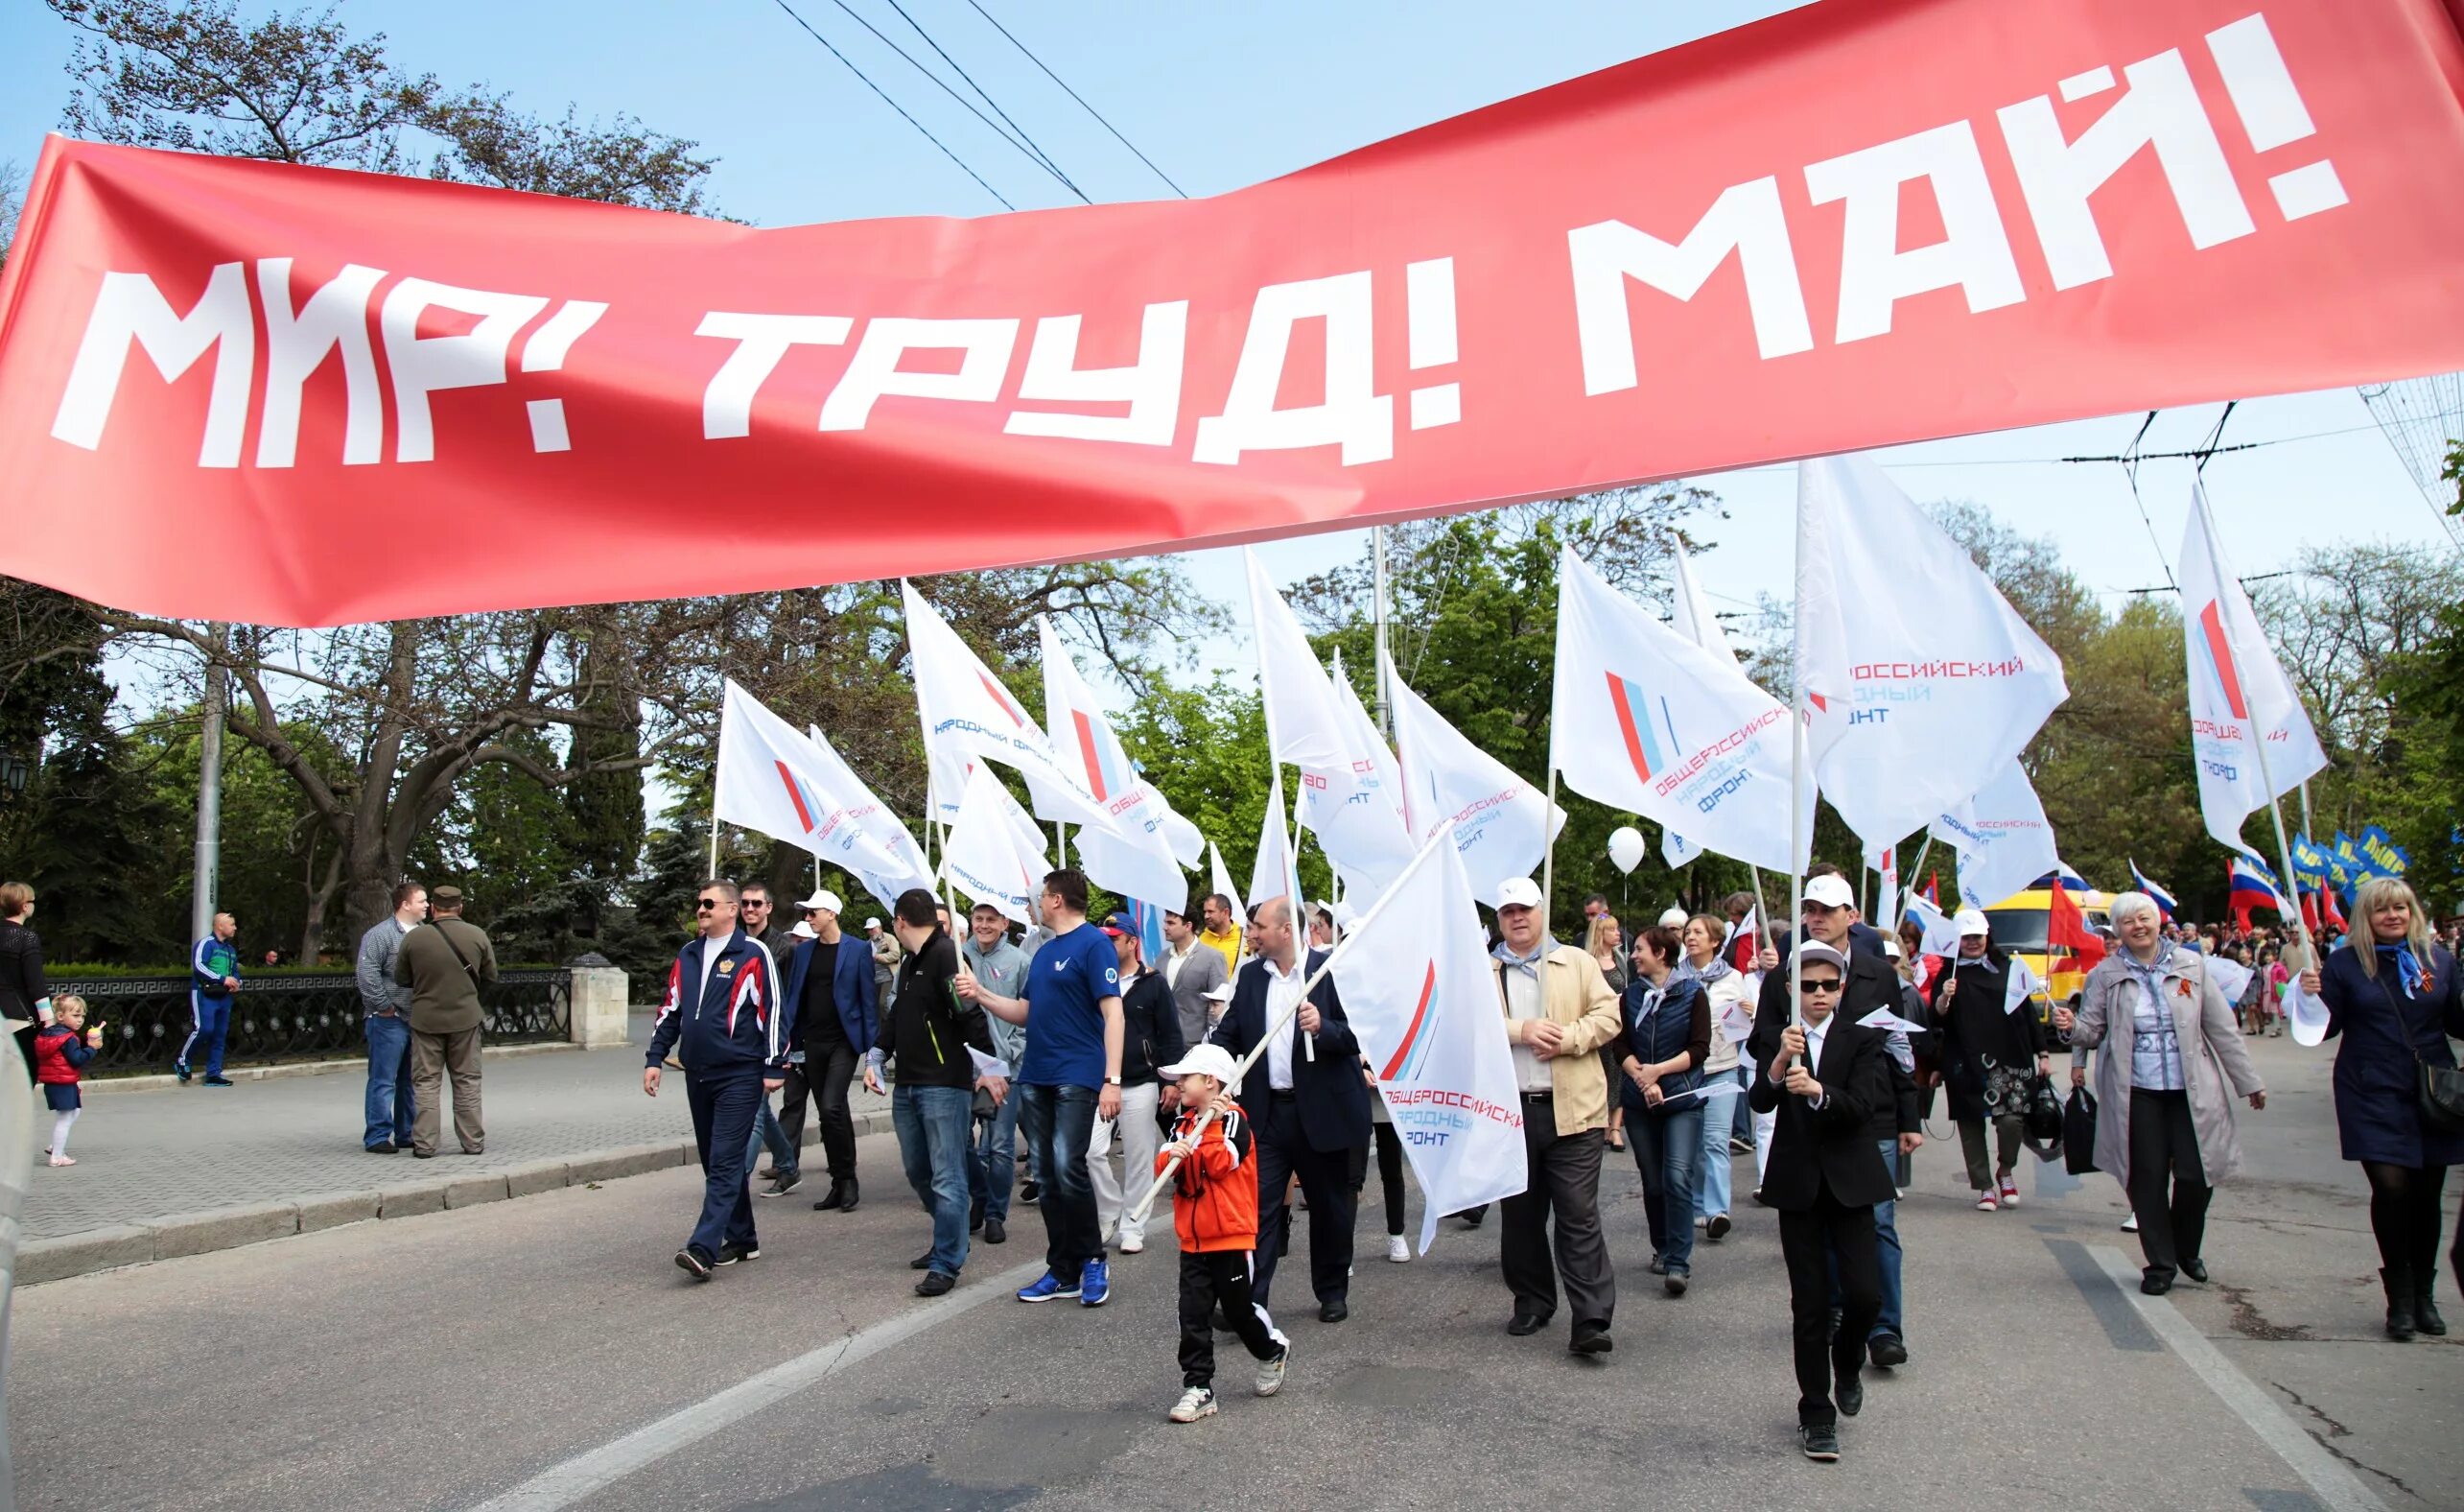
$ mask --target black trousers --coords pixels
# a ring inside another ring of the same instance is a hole
[[[1214,1371],[1212,1312],[1219,1305],[1252,1357],[1262,1361],[1278,1358],[1287,1341],[1273,1326],[1262,1305],[1254,1301],[1252,1289],[1253,1252],[1235,1251],[1182,1252],[1180,1259],[1180,1356],[1185,1386],[1211,1386]]]
[[[1544,1097],[1523,1102],[1528,1177],[1525,1192],[1501,1201],[1500,1264],[1517,1312],[1544,1319],[1556,1312],[1561,1280],[1576,1327],[1611,1322],[1615,1301],[1613,1274],[1598,1214],[1597,1189],[1605,1146],[1605,1130],[1591,1129],[1561,1137],[1556,1130],[1553,1099]]]
[[[1833,1380],[1856,1380],[1880,1305],[1879,1259],[1873,1208],[1840,1205],[1826,1185],[1821,1187],[1811,1211],[1779,1213],[1781,1247],[1790,1281],[1795,1367],[1800,1392],[1798,1413],[1800,1425],[1836,1425],[1837,1409],[1832,1398]],[[1830,1316],[1833,1260],[1836,1256],[1842,1317],[1834,1338]]]
[[[856,1176],[856,1140],[848,1099],[859,1060],[853,1047],[842,1038],[808,1046],[805,1064],[788,1066],[778,1117],[783,1132],[801,1150],[808,1094],[818,1110],[820,1134],[829,1173],[834,1182]]]
[[[1406,1196],[1403,1179],[1404,1158],[1399,1137],[1390,1123],[1373,1122],[1373,1132],[1376,1162],[1381,1183],[1386,1232],[1390,1235],[1403,1234]],[[1349,1184],[1356,1200],[1365,1189],[1371,1146],[1358,1146],[1351,1151]]]
[[[2133,1088],[2130,1093],[2128,1193],[2147,1270],[2171,1279],[2183,1259],[2200,1259],[2206,1217],[2214,1190],[2205,1180],[2187,1092]]]
[[[1297,1103],[1289,1094],[1270,1093],[1262,1108],[1252,1110],[1258,1190],[1258,1240],[1252,1287],[1258,1307],[1267,1306],[1279,1260],[1279,1240],[1286,1220],[1286,1192],[1291,1177],[1297,1173],[1307,1207],[1312,1288],[1320,1302],[1346,1299],[1352,1262],[1356,1201],[1349,1183],[1350,1148],[1321,1152],[1310,1146],[1302,1125]]]

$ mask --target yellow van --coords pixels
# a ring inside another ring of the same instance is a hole
[[[2083,987],[2085,973],[2071,968],[2055,976],[2050,971],[2049,935],[2052,896],[2051,888],[2032,888],[2019,892],[1984,909],[1992,945],[2026,963],[2040,980],[2047,982],[2049,1000],[2076,1006]],[[2066,887],[2065,892],[2080,910],[2092,931],[2107,927],[2112,895],[2096,889],[2078,890]],[[2040,1020],[2050,1020],[2050,1003],[2039,1002],[2037,1010]]]

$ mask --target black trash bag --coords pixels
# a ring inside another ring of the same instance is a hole
[[[2083,1086],[2073,1090],[2064,1107],[2062,1117],[2062,1143],[2067,1171],[2073,1175],[2083,1175],[2096,1170],[2095,1150],[2098,1103],[2092,1093]]]

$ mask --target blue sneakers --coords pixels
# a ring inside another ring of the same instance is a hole
[[[1081,1287],[1075,1284],[1066,1285],[1055,1275],[1049,1271],[1015,1295],[1021,1303],[1040,1303],[1057,1299],[1081,1297]]]
[[[1101,1307],[1109,1298],[1109,1272],[1107,1261],[1101,1257],[1085,1262],[1077,1293],[1083,1307]]]

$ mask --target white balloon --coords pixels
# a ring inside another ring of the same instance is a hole
[[[1639,831],[1631,826],[1623,826],[1612,832],[1607,843],[1609,857],[1622,873],[1631,874],[1643,860],[1646,852],[1645,839]]]

